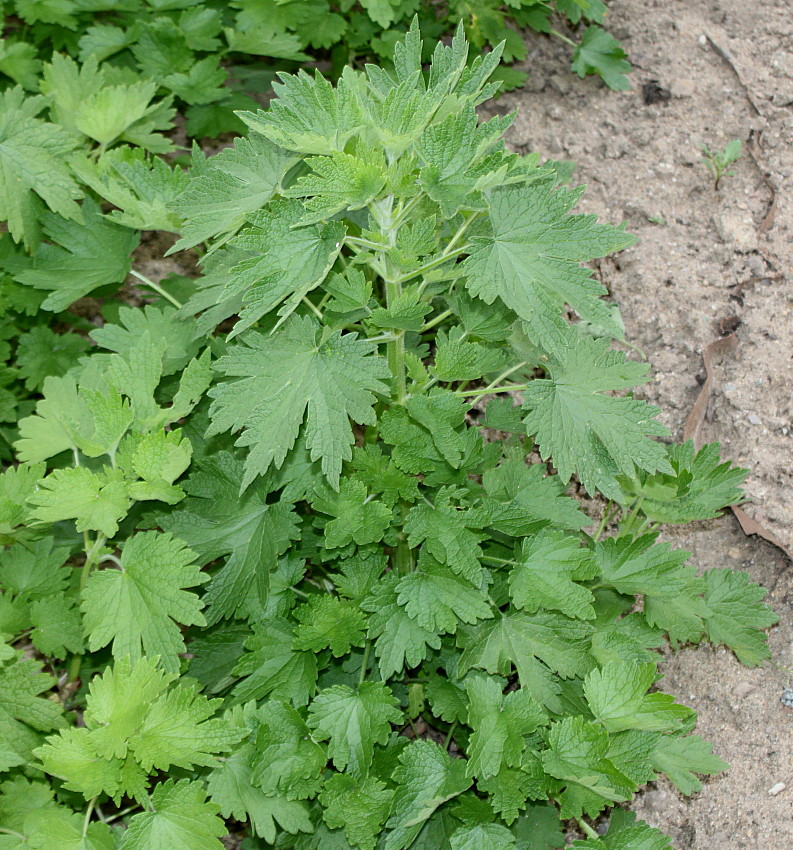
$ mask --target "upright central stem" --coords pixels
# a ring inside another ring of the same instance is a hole
[[[402,405],[407,397],[404,330],[393,329],[393,338],[387,342],[387,357],[389,368],[393,377],[395,393],[394,402]],[[395,247],[400,223],[394,215],[394,197],[391,195],[373,204],[371,210],[382,234],[386,237],[389,247]],[[393,267],[387,251],[381,251],[380,256],[380,266],[385,287],[386,305],[389,310],[395,305],[402,292],[402,287],[397,271]],[[407,574],[413,571],[413,553],[403,532],[399,536],[394,556],[394,568],[398,574]],[[403,502],[400,507],[403,523],[410,508]]]
[[[395,331],[394,338],[387,343],[388,364],[394,379],[396,394],[395,400],[397,404],[401,404],[405,401],[407,394],[405,359],[404,330]],[[387,306],[389,310],[401,293],[401,284],[397,282],[386,279],[386,296]]]
[[[399,404],[403,403],[407,395],[405,360],[404,331],[395,329],[393,339],[387,343],[387,354],[389,367],[393,377],[396,394],[395,401]],[[394,196],[390,195],[372,204],[371,210],[382,234],[386,237],[390,249],[396,245],[399,224],[394,215]],[[380,251],[380,263],[383,280],[385,284],[386,306],[390,311],[402,293],[402,286],[397,272],[393,267],[387,251]]]

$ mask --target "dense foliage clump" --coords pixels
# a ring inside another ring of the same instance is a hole
[[[164,106],[150,106],[152,91],[95,63],[54,57],[47,98],[7,91],[0,132],[2,204],[9,231],[0,242],[6,357],[3,415],[8,467],[0,479],[0,622],[3,687],[0,691],[0,847],[157,850],[217,848],[230,827],[252,848],[543,849],[563,847],[563,821],[578,824],[581,850],[665,850],[667,837],[616,808],[602,836],[590,822],[662,773],[686,794],[726,766],[694,732],[695,713],[658,689],[658,647],[710,639],[752,666],[769,657],[762,629],[776,620],[745,573],[716,569],[699,576],[685,553],[657,540],[659,525],[711,518],[740,499],[744,472],[720,461],[718,446],[668,445],[654,408],[631,393],[647,379],[648,366],[624,356],[620,315],[583,263],[633,244],[626,231],[571,212],[582,193],[565,185],[563,165],[507,152],[502,139],[514,115],[479,121],[475,107],[494,95],[501,48],[471,60],[463,31],[434,49],[428,69],[416,24],[393,50],[393,70],[345,68],[335,86],[318,74],[282,75],[269,109],[239,113],[250,134],[210,158],[196,149],[186,172],[118,143],[166,150]],[[62,311],[84,296],[101,299],[125,281],[141,228],[179,233],[174,250],[197,249],[201,277],[143,281],[130,306],[99,300],[101,322]],[[598,530],[570,491],[572,480],[607,503]],[[107,102],[102,120],[69,104]]]

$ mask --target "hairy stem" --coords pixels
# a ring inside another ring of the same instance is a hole
[[[387,357],[389,368],[393,377],[396,404],[403,404],[407,397],[407,383],[405,359],[404,331],[395,331],[392,338],[387,341]],[[393,195],[372,204],[370,210],[389,246],[396,244],[398,230],[405,217],[405,211],[395,220],[393,212]],[[401,283],[395,274],[387,252],[380,250],[379,263],[385,285],[386,307],[391,308],[402,293]],[[413,570],[413,553],[404,534],[400,534],[394,556],[394,567],[399,574],[407,574]],[[400,507],[404,523],[410,507],[404,504]]]
[[[427,331],[439,324],[455,312],[451,309],[447,309],[428,322],[422,327],[420,332],[422,333]]]

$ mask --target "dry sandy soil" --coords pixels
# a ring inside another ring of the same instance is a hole
[[[609,6],[609,28],[622,41],[634,65],[633,92],[611,93],[595,79],[581,81],[571,75],[559,44],[531,38],[527,88],[501,97],[495,110],[521,109],[508,141],[517,149],[576,161],[574,181],[589,184],[582,208],[615,223],[624,219],[639,237],[639,245],[600,264],[599,273],[623,311],[627,339],[642,348],[655,370],[643,394],[663,409],[662,418],[678,439],[705,376],[702,355],[708,343],[736,327],[736,350],[714,362],[714,390],[699,436],[702,441],[721,441],[725,455],[750,470],[747,486],[752,501],[745,510],[793,549],[793,100],[793,9],[789,0],[614,0]],[[634,804],[640,816],[669,833],[677,850],[784,850],[793,846],[793,714],[778,701],[793,663],[793,565],[779,549],[754,537],[746,537],[732,514],[715,521],[666,533],[667,540],[691,551],[698,568],[744,568],[769,591],[769,601],[782,620],[769,636],[775,664],[746,670],[727,651],[692,647],[666,657],[664,688],[699,711],[699,731],[732,766],[731,772],[705,781],[703,790],[688,800],[663,781],[649,787]],[[700,159],[701,144],[720,149],[733,137],[743,140],[745,154],[716,191]],[[777,783],[787,784],[782,793],[768,794]]]

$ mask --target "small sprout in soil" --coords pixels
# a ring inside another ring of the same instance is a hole
[[[742,151],[742,143],[740,139],[734,139],[729,142],[722,151],[711,151],[708,146],[703,144],[701,148],[703,162],[714,180],[714,188],[718,189],[722,177],[734,176],[735,172],[727,170],[729,166],[740,158]]]

